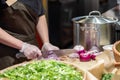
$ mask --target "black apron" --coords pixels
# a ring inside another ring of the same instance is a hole
[[[0,14],[0,21],[1,25],[0,25],[2,29],[3,29],[8,33],[13,36],[25,42],[31,43],[32,44],[37,45],[36,36],[35,38],[36,26],[38,21],[38,17],[36,13],[26,5],[18,1],[15,2],[15,3],[5,9],[4,8]],[[0,44],[0,64],[0,69],[10,66],[14,64],[19,63],[27,59],[17,59],[16,57],[16,53],[17,53],[20,51],[11,47],[6,46],[2,44]],[[9,60],[5,62],[2,60],[5,60],[7,59]],[[8,65],[4,65],[2,64],[5,64],[5,63]],[[3,65],[2,67],[1,65],[2,65]]]

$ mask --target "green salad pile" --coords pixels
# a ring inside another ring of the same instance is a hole
[[[15,68],[8,70],[7,69],[4,73],[0,74],[0,78],[8,78],[10,80],[83,80],[83,77],[81,72],[76,70],[75,68],[69,65],[58,61],[52,60],[43,60],[39,61],[36,61],[25,65],[19,66]]]

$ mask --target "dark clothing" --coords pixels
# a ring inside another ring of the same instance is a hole
[[[1,28],[5,30],[6,32],[15,37],[16,37],[16,38],[28,43],[33,44],[37,46],[38,44],[36,40],[35,34],[36,30],[36,26],[38,21],[39,16],[44,14],[44,10],[41,3],[41,0],[19,0],[13,4],[12,5],[1,9],[0,16],[0,24]],[[7,45],[0,44],[0,62],[2,62],[1,60],[7,59],[5,61],[8,59],[8,62],[7,63],[3,61],[3,63],[6,65],[1,66],[0,64],[0,69],[2,69],[6,67],[10,66],[17,63],[23,62],[23,61],[28,59],[24,58],[26,59],[21,58],[23,59],[18,59],[17,60],[16,55],[19,51],[18,50],[11,47],[5,46]],[[38,2],[40,3],[37,3]],[[11,60],[13,61],[10,61]]]
[[[6,0],[0,0],[0,5],[7,3],[6,2]]]
[[[27,5],[28,6],[32,9],[34,9],[32,10],[36,12],[35,13],[39,16],[44,14],[45,12],[43,8],[43,4],[42,6],[41,2],[42,4],[41,0],[17,0],[20,2]],[[7,6],[8,7],[6,3],[5,4],[5,0],[1,0],[0,5],[0,12],[3,8],[4,10]]]
[[[31,7],[31,10],[32,8],[34,12],[35,11],[36,12],[38,16],[45,14],[44,13],[43,5],[40,3],[42,3],[41,0],[17,0],[19,1],[25,4],[26,4]]]
[[[111,9],[116,6],[117,6],[117,0],[99,0],[99,7],[100,5],[99,10],[102,14],[103,13]]]

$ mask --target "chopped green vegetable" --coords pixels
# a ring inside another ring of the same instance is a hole
[[[111,80],[113,75],[112,73],[106,73],[102,75],[102,80]]]
[[[11,80],[83,80],[83,77],[81,72],[76,70],[75,68],[69,65],[58,61],[52,60],[42,60],[40,61],[36,61],[32,63],[21,66],[19,66],[13,69],[5,71],[3,74],[0,74],[0,78],[7,78]]]

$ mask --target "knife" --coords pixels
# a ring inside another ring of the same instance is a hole
[[[16,54],[16,58],[18,59],[21,58],[25,58],[25,55],[22,53],[20,52]]]
[[[38,59],[45,58],[46,58],[50,55],[52,54],[56,54],[58,57],[69,54],[73,52],[75,52],[75,50],[71,49],[62,49],[58,50],[51,50],[43,52],[42,51],[42,56],[38,57]],[[16,54],[16,58],[19,58],[17,59],[21,58],[25,58],[25,55],[22,53],[18,53]]]
[[[47,56],[51,54],[49,53],[53,53],[57,55],[58,57],[70,54],[71,53],[75,52],[75,50],[73,49],[61,49],[59,50],[52,50],[45,52],[43,52],[43,57],[47,57]]]

